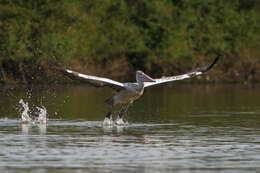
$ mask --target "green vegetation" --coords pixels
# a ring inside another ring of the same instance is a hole
[[[189,67],[193,64],[197,64],[205,60],[211,60],[216,53],[220,53],[224,55],[225,62],[221,71],[225,73],[239,60],[249,62],[255,66],[250,66],[246,76],[242,75],[243,70],[237,72],[240,80],[250,80],[250,74],[255,82],[260,72],[255,64],[260,64],[259,60],[260,54],[260,15],[259,0],[234,0],[230,1],[224,0],[149,0],[72,0],[0,0],[0,81],[6,81],[11,78],[16,80],[28,82],[33,77],[39,79],[50,76],[48,68],[54,64],[79,69],[96,65],[100,68],[111,61],[120,63],[124,60],[131,70],[140,69],[148,71],[156,70],[156,74],[167,73],[164,63],[171,64],[178,63]],[[248,69],[243,65],[236,65],[242,68]],[[177,73],[183,71],[176,69]],[[233,71],[230,75],[237,73]]]

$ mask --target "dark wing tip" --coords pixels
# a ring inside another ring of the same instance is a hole
[[[210,70],[218,61],[221,57],[221,55],[219,55],[214,59],[213,63],[210,64],[210,65],[199,68],[195,71],[199,72],[206,72]]]

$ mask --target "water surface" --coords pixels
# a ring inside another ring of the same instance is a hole
[[[130,123],[126,126],[103,127],[102,122],[109,107],[102,103],[111,95],[109,88],[96,88],[84,86],[63,86],[39,87],[13,89],[9,87],[0,88],[0,172],[20,173],[25,172],[43,173],[52,172],[161,172],[178,172],[182,173],[191,172],[255,172],[260,171],[260,90],[258,86],[222,85],[179,84],[148,88],[142,97],[131,106],[126,119]],[[21,98],[27,102],[31,110],[31,116],[35,118],[36,106],[43,106],[47,109],[48,124],[21,124],[21,106],[18,102]]]

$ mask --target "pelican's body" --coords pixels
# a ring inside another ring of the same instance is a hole
[[[124,83],[124,89],[120,91],[114,96],[112,98],[112,106],[115,106],[119,104],[130,104],[137,99],[143,94],[144,90],[144,86],[145,86],[144,82],[156,82],[152,78],[145,74],[141,71],[137,71],[136,74],[136,83]]]
[[[130,102],[131,103],[136,100],[142,95],[144,91],[144,87],[137,85],[139,84],[133,83],[129,83],[129,87],[127,87],[123,90],[119,91],[114,97],[113,95],[113,105],[115,106],[119,104],[126,104]]]
[[[157,79],[153,79],[141,71],[137,71],[136,74],[136,82],[134,83],[122,83],[106,78],[105,78],[94,76],[87,75],[72,71],[73,70],[65,70],[67,74],[71,74],[74,76],[82,78],[88,80],[92,80],[107,84],[111,86],[111,84],[114,88],[115,86],[121,88],[114,96],[106,101],[111,107],[111,108],[107,114],[105,120],[111,120],[112,118],[112,112],[115,106],[118,105],[124,105],[120,112],[119,113],[117,123],[123,123],[122,119],[123,115],[127,110],[130,104],[131,104],[143,94],[144,90],[144,88],[159,84],[190,78],[200,75],[212,68],[216,62],[217,62],[220,57],[221,56],[217,56],[217,57],[213,62],[213,63],[207,66],[201,68],[197,68],[197,69],[185,74],[176,76],[164,77]],[[108,86],[106,85],[100,85],[103,86]]]

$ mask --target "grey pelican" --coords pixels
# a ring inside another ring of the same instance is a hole
[[[145,88],[156,85],[164,83],[176,81],[191,78],[200,75],[209,70],[214,66],[219,59],[221,55],[218,55],[213,62],[209,65],[202,67],[196,69],[187,73],[180,75],[167,77],[157,78],[159,79],[154,79],[150,77],[143,72],[139,70],[140,71],[136,71],[136,82],[131,82],[123,83],[119,82],[106,78],[94,76],[83,74],[67,69],[65,69],[65,72],[70,75],[76,77],[89,81],[95,81],[100,83],[102,84],[94,84],[97,86],[112,86],[113,88],[117,88],[117,92],[114,96],[107,100],[105,101],[110,105],[110,109],[108,112],[105,117],[104,123],[107,124],[111,124],[112,120],[112,112],[115,106],[118,105],[123,105],[121,109],[118,114],[117,121],[116,119],[116,124],[123,124],[123,116],[126,111],[131,104],[143,94]]]

